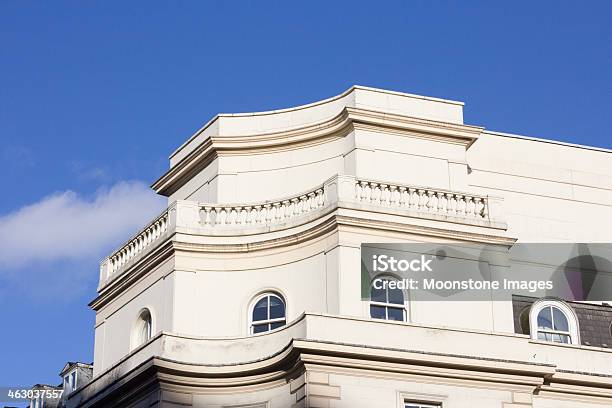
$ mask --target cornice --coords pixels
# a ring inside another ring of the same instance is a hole
[[[557,370],[554,365],[520,361],[489,359],[472,356],[449,355],[372,347],[362,345],[333,343],[303,339],[293,339],[282,351],[274,355],[255,362],[217,366],[176,361],[154,355],[128,372],[108,378],[99,377],[69,398],[79,400],[79,407],[107,406],[109,402],[125,401],[133,396],[153,387],[168,391],[190,394],[229,394],[239,392],[252,392],[281,386],[309,370],[353,376],[405,380],[490,389],[502,389],[532,392],[542,396],[574,401],[609,402],[612,397],[610,377],[600,378],[587,373],[568,376]]]
[[[342,93],[325,99],[302,105],[287,108],[265,111],[261,111],[238,113],[219,113],[212,118],[198,130],[187,140],[172,153],[171,157],[173,157],[181,151],[193,141],[198,136],[221,118],[250,117],[259,117],[272,115],[276,115],[282,113],[297,112],[319,106],[325,105],[344,98],[358,90],[369,91],[385,95],[407,97],[412,99],[435,102],[464,107],[464,102],[459,101],[401,92],[371,87],[359,85],[353,85]]]
[[[426,119],[409,116],[359,108],[345,107],[354,128],[364,128],[376,130],[381,130],[406,136],[443,141],[447,143],[463,145],[467,148],[474,143],[485,128],[474,126]]]
[[[348,113],[344,110],[337,115],[327,120],[306,126],[281,131],[247,135],[228,136],[218,135],[208,137],[195,149],[158,179],[151,186],[157,193],[168,196],[180,188],[183,184],[213,161],[220,155],[251,154],[294,149],[325,142],[332,139],[336,139],[345,136],[349,131]]]
[[[322,143],[344,137],[356,128],[374,130],[406,136],[433,140],[462,145],[467,149],[483,132],[484,128],[473,126],[425,119],[361,108],[345,107],[336,115],[328,119],[313,124],[272,132],[244,135],[211,135],[151,185],[157,193],[168,196],[176,191],[196,174],[220,156],[254,154],[291,150]]]

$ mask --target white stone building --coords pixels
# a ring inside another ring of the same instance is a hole
[[[538,339],[542,326],[527,334],[516,331],[516,302],[417,302],[406,295],[399,321],[372,318],[371,304],[360,297],[360,244],[371,242],[473,242],[507,249],[517,242],[612,242],[612,153],[606,150],[498,133],[463,123],[463,103],[356,86],[338,96],[305,106],[269,112],[217,115],[172,154],[169,170],[152,185],[156,192],[168,197],[168,209],[101,263],[98,296],[90,304],[96,313],[93,381],[69,395],[68,406],[91,407],[419,407],[516,407],[563,408],[612,406],[612,347],[612,333],[597,332],[598,344],[587,345],[571,303],[552,300],[529,303],[532,321],[544,308],[567,322],[547,341]],[[603,326],[612,313],[602,304],[591,306]]]

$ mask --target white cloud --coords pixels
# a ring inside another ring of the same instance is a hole
[[[91,198],[83,197],[72,191],[67,191],[54,194],[0,218],[0,270],[21,269],[26,266],[39,262],[76,261],[92,260],[96,262],[115,246],[136,232],[162,210],[166,204],[166,199],[155,195],[143,182],[120,182],[109,188],[101,189]],[[90,272],[97,275],[97,269]]]

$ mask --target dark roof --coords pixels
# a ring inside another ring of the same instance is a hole
[[[600,304],[595,304],[572,301],[567,301],[560,299],[570,306],[574,311],[578,320],[581,344],[589,346],[608,348],[612,348],[612,305],[606,303]],[[534,297],[513,295],[512,299],[513,303],[514,327],[516,333],[525,334],[529,334],[529,325],[526,313],[527,313],[533,303],[540,299]]]

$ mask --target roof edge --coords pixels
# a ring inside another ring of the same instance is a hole
[[[309,103],[286,108],[264,111],[245,112],[239,113],[218,113],[214,116],[195,132],[182,144],[172,152],[169,158],[173,157],[182,150],[195,138],[220,118],[225,117],[238,117],[261,116],[297,111],[321,105],[338,100],[347,96],[356,90],[362,90],[418,99],[435,102],[461,106],[465,106],[465,103],[461,101],[426,96],[422,95],[407,93],[360,85],[352,85],[351,87],[337,95]]]

